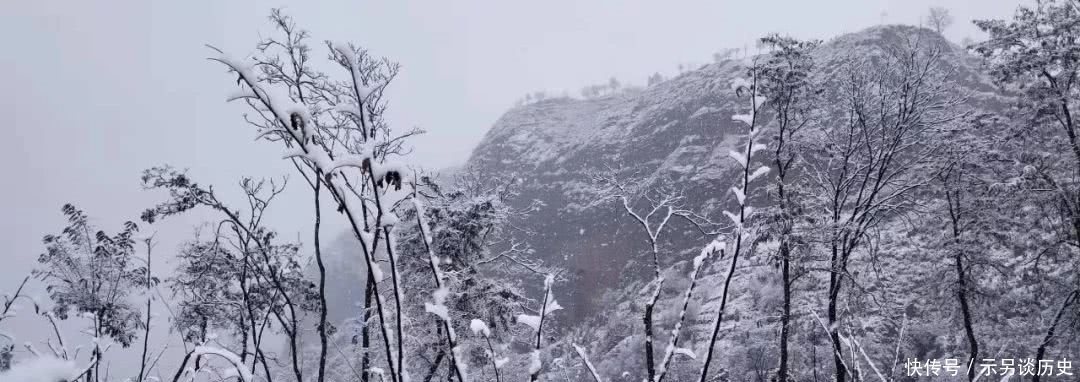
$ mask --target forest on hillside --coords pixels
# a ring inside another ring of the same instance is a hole
[[[488,136],[468,166],[449,172],[409,165],[410,139],[425,131],[397,128],[385,119],[391,87],[402,66],[355,43],[316,40],[288,14],[275,9],[268,18],[275,32],[256,43],[258,55],[242,59],[208,45],[209,60],[234,90],[224,101],[244,105],[246,112],[220,125],[250,130],[256,144],[276,146],[294,171],[289,178],[242,178],[234,185],[207,185],[172,164],[148,167],[140,184],[160,200],[118,228],[96,227],[89,213],[69,203],[59,209],[68,224],[43,238],[37,269],[25,278],[5,281],[0,307],[0,382],[216,381],[265,382],[552,381],[794,381],[1043,380],[1080,381],[1072,358],[1080,354],[1080,27],[1080,0],[1045,0],[1019,8],[1011,19],[975,21],[988,38],[959,47],[939,35],[947,14],[931,14],[931,28],[888,26],[824,42],[771,34],[760,39],[761,55],[717,58],[715,63],[667,79],[652,75],[646,88],[623,89],[619,82],[586,88],[583,99],[529,95]],[[301,189],[310,201],[309,228],[301,239],[281,234],[264,219],[285,189]],[[177,248],[155,246],[152,226],[198,212],[214,216]],[[32,339],[5,330],[5,319],[28,315],[54,335]],[[136,348],[138,373],[117,376],[104,365],[120,348]],[[332,219],[349,227],[344,242],[323,226]],[[633,152],[663,158],[638,161],[616,148],[637,145]],[[558,253],[576,239],[588,253]],[[535,120],[552,120],[564,130],[545,131]],[[615,114],[636,118],[630,128],[613,122]],[[29,285],[43,285],[48,298],[28,294]],[[151,328],[167,327],[170,339],[151,337]],[[346,284],[360,293],[353,301],[340,295]],[[223,193],[242,194],[242,203],[230,203]],[[585,131],[586,119],[609,130]],[[62,328],[77,328],[83,336],[71,339]],[[687,134],[699,126],[717,135]],[[351,274],[341,264],[359,264]]]

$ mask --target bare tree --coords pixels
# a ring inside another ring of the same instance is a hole
[[[972,289],[969,284],[973,282],[971,277],[969,251],[967,239],[971,236],[969,231],[973,216],[968,216],[979,212],[968,200],[971,195],[970,190],[979,186],[971,182],[972,163],[965,161],[967,153],[958,153],[959,160],[950,162],[937,177],[944,189],[947,205],[948,219],[952,242],[953,256],[958,283],[956,296],[960,309],[965,333],[969,347],[969,360],[976,360],[979,355],[979,348],[974,328],[974,319],[969,295]],[[975,371],[973,367],[967,372],[968,380],[973,380],[975,376]]]
[[[931,249],[941,250],[944,256],[952,262],[951,272],[956,280],[946,288],[955,297],[960,315],[960,323],[966,338],[970,360],[980,360],[981,349],[977,334],[979,298],[989,294],[983,280],[1005,268],[1002,260],[991,255],[1016,244],[1010,241],[1019,234],[1032,229],[1029,217],[1016,215],[1013,211],[1023,210],[1025,204],[1032,202],[1027,185],[1018,178],[1007,178],[1007,173],[1014,171],[1015,161],[1002,153],[1014,151],[1015,147],[1004,149],[1008,130],[986,115],[978,115],[972,118],[967,118],[955,128],[944,131],[940,139],[947,143],[938,157],[929,191],[936,203],[932,210],[941,211],[932,230],[937,231],[928,242]],[[968,380],[976,379],[977,370],[967,370]],[[991,321],[989,316],[982,321]]]
[[[778,256],[781,271],[783,295],[783,305],[780,317],[780,335],[778,381],[785,382],[789,380],[788,346],[790,333],[792,302],[793,298],[792,285],[797,275],[793,274],[793,248],[795,240],[792,236],[799,209],[788,187],[797,180],[789,178],[803,148],[800,133],[811,121],[815,106],[816,90],[810,79],[814,69],[814,62],[811,54],[820,42],[814,41],[802,41],[776,35],[761,38],[762,43],[770,47],[771,52],[767,61],[760,68],[760,81],[761,93],[769,99],[767,110],[773,113],[776,127],[772,144],[772,160],[776,175],[773,190],[770,195],[775,202],[775,211],[770,210],[768,222],[773,226],[767,234],[774,236],[779,243]]]
[[[396,74],[399,66],[384,59],[373,59],[364,50],[352,45],[328,43],[329,59],[347,72],[346,81],[336,81],[313,69],[307,61],[310,50],[303,42],[306,33],[292,28],[291,20],[276,13],[271,17],[286,36],[285,40],[269,40],[259,45],[267,53],[252,64],[223,55],[211,59],[223,64],[239,77],[240,92],[230,99],[246,102],[257,115],[257,120],[248,120],[265,140],[282,143],[289,150],[285,156],[313,189],[325,189],[360,243],[367,269],[375,316],[381,324],[376,326],[381,333],[389,377],[394,381],[406,380],[401,277],[398,264],[399,258],[390,236],[391,229],[399,222],[393,211],[396,202],[390,192],[399,190],[404,182],[405,167],[392,160],[408,152],[403,145],[405,139],[420,132],[412,129],[396,136],[381,116],[386,106],[382,98],[383,91]],[[388,278],[381,268],[383,260],[389,266]],[[452,333],[444,331],[448,344],[453,344]],[[390,284],[388,290],[382,284],[384,280]],[[263,72],[257,76],[256,67]]]
[[[959,118],[954,109],[960,100],[941,65],[941,52],[933,48],[924,48],[915,40],[887,50],[885,60],[875,64],[868,61],[853,60],[846,64],[835,98],[842,100],[843,123],[838,126],[825,126],[815,141],[820,145],[809,152],[808,169],[813,202],[826,223],[821,239],[829,252],[829,271],[827,325],[832,342],[836,381],[842,382],[853,372],[843,361],[840,334],[840,294],[845,284],[851,281],[848,266],[852,256],[869,239],[867,234],[884,220],[904,216],[916,204],[912,193],[929,182],[927,169],[939,147],[932,134]]]
[[[953,23],[953,18],[948,10],[943,7],[936,6],[930,8],[926,17],[926,23],[936,32],[940,34]]]
[[[680,191],[673,190],[669,183],[660,183],[659,188],[655,190],[635,191],[617,179],[613,173],[594,175],[600,185],[599,197],[592,205],[615,199],[641,229],[650,252],[653,264],[653,291],[644,306],[643,321],[645,331],[644,354],[648,381],[662,382],[677,348],[687,307],[697,283],[698,272],[704,258],[695,259],[689,288],[685,294],[678,321],[674,325],[669,342],[659,366],[656,365],[654,346],[654,310],[660,298],[665,280],[660,257],[660,244],[661,236],[674,218],[680,218],[701,229],[708,222],[698,214],[686,208],[683,204],[684,198]],[[637,211],[632,205],[641,202],[647,204],[643,210]]]
[[[146,250],[145,266],[136,268],[135,270],[136,274],[133,281],[135,285],[143,288],[146,295],[146,303],[145,322],[143,326],[143,339],[142,350],[140,358],[140,368],[136,381],[140,382],[144,381],[153,367],[153,365],[148,357],[151,322],[153,315],[151,310],[153,299],[153,289],[156,287],[160,280],[152,275],[152,250],[154,245],[153,236],[143,239]]]

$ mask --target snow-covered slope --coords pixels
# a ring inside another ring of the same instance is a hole
[[[540,200],[545,206],[524,224],[537,235],[531,241],[540,257],[566,267],[570,272],[568,307],[580,318],[595,312],[603,292],[637,283],[649,264],[645,256],[647,247],[632,219],[613,204],[587,209],[582,206],[595,199],[590,174],[614,169],[636,186],[653,187],[662,182],[674,182],[684,189],[688,206],[703,208],[702,213],[719,217],[719,208],[732,199],[729,189],[734,179],[734,163],[726,155],[737,141],[731,115],[741,111],[729,87],[731,80],[744,74],[747,60],[736,60],[707,65],[643,90],[628,91],[593,99],[552,99],[511,109],[498,120],[473,153],[467,164],[495,174],[515,174],[523,180],[523,191],[518,203]],[[979,60],[929,30],[903,26],[883,26],[835,38],[818,50],[816,59],[826,75],[847,55],[871,56],[883,54],[890,46],[908,38],[919,38],[921,44],[941,47],[956,79],[977,94],[972,102],[983,102],[978,94],[994,92],[989,82],[978,70]],[[708,239],[681,221],[662,246],[664,266],[691,258]]]
[[[731,169],[725,153],[737,142],[726,133],[734,126],[729,117],[735,110],[734,99],[726,94],[729,80],[744,70],[737,62],[708,66],[646,89],[624,92],[595,99],[553,99],[509,110],[494,126],[474,152],[468,163],[485,171],[503,175],[516,174],[522,181],[521,204],[539,199],[543,206],[524,223],[537,235],[530,240],[540,257],[566,267],[571,273],[570,287],[560,288],[572,294],[567,300],[573,312],[590,312],[598,290],[620,286],[623,272],[635,273],[641,271],[635,264],[645,249],[628,217],[613,205],[585,208],[586,204],[594,199],[592,173],[614,169],[642,184],[670,181],[684,183],[694,203],[725,196],[715,191],[726,189]],[[697,243],[703,239],[682,227],[676,230],[687,233],[678,239],[683,243]]]
[[[745,128],[732,121],[732,115],[745,112],[743,100],[737,100],[730,87],[731,81],[745,75],[749,60],[734,60],[707,65],[651,87],[592,99],[552,99],[511,109],[497,121],[466,164],[488,172],[521,178],[522,192],[516,204],[540,201],[543,208],[520,224],[535,235],[528,239],[539,257],[564,268],[569,278],[558,289],[558,297],[568,311],[554,323],[566,333],[556,337],[566,349],[571,342],[586,343],[598,367],[614,381],[638,380],[644,368],[642,306],[650,288],[652,262],[642,228],[614,202],[586,208],[599,198],[593,174],[614,170],[633,187],[652,190],[669,184],[682,191],[685,206],[723,224],[721,210],[734,208],[731,187],[739,177],[736,163],[727,155],[742,138]],[[776,248],[759,248],[740,259],[717,347],[722,373],[744,373],[775,368],[775,348],[782,297],[779,276],[769,258]],[[984,73],[981,60],[929,30],[906,26],[881,26],[827,40],[815,53],[819,76],[843,79],[843,62],[852,57],[873,60],[915,40],[922,47],[940,51],[943,68],[967,95],[967,102],[974,112],[1002,112],[1011,101],[1003,96]],[[865,341],[892,341],[903,319],[898,315],[917,305],[924,311],[950,309],[921,299],[943,293],[918,281],[939,278],[929,273],[940,260],[906,242],[911,228],[898,221],[885,223],[882,230],[893,242],[890,255],[852,268],[854,273],[881,274],[870,266],[895,270],[864,285],[889,298],[863,309],[874,312],[859,318]],[[686,288],[691,259],[712,239],[684,221],[676,219],[660,243],[660,257],[666,280],[654,321],[662,344],[677,317],[679,296]],[[719,304],[724,272],[731,259],[708,259],[679,341],[691,352],[703,356]],[[797,364],[808,367],[822,357],[818,323],[810,314],[824,306],[822,292],[799,294],[793,303],[797,318],[795,332],[802,337],[791,347]],[[799,279],[797,289],[821,291],[828,282],[827,272],[811,273]],[[927,323],[926,341],[950,344],[960,340],[939,331],[949,323]],[[697,363],[679,360],[673,365],[672,380],[692,380]],[[835,102],[825,100],[823,113],[836,115]],[[771,138],[770,122],[766,114],[763,141]],[[759,208],[766,202],[759,197],[749,202]],[[931,315],[919,315],[911,320],[922,320]]]

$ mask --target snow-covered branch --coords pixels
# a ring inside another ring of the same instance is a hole
[[[747,205],[747,197],[752,180],[757,177],[752,175],[769,171],[765,166],[754,166],[753,157],[763,146],[755,141],[760,131],[757,125],[757,113],[767,99],[759,93],[758,84],[758,69],[754,66],[750,71],[750,79],[739,78],[732,82],[732,89],[736,94],[741,96],[745,94],[749,101],[749,115],[736,115],[733,119],[748,126],[747,140],[742,153],[732,152],[732,156],[740,166],[741,179],[738,186],[733,187],[732,191],[736,194],[738,205],[738,213],[723,211],[735,224],[734,231],[730,234],[734,241],[731,264],[725,279],[720,299],[720,305],[714,322],[703,365],[700,372],[698,381],[703,382],[707,381],[710,365],[713,358],[715,345],[717,340],[727,304],[730,284],[734,276],[738,260],[743,250],[744,241],[752,240],[745,237],[750,234],[747,230],[746,223],[752,216],[753,209]],[[719,238],[711,243],[708,247],[713,247],[715,243],[724,243]]]

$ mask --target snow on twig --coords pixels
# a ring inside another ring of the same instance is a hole
[[[585,349],[580,346],[576,344],[572,344],[572,346],[575,350],[576,353],[582,361],[588,370],[594,381],[595,382],[603,382],[603,379],[599,375],[595,368],[587,356]]]

